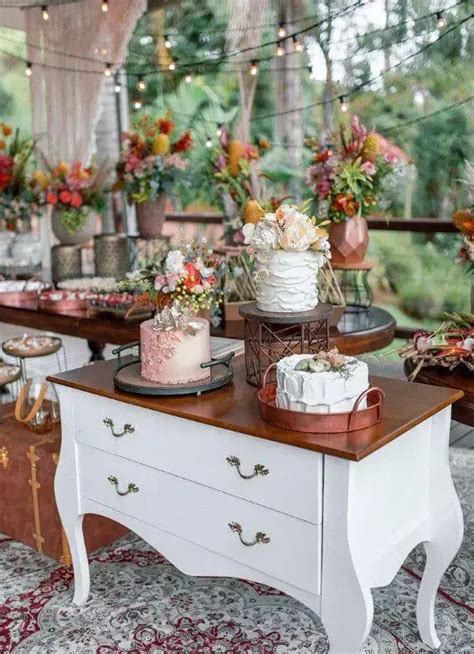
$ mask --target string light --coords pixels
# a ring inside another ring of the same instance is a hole
[[[286,53],[284,46],[282,43],[283,42],[278,42],[276,51],[276,55],[279,57],[281,57],[285,55]]]
[[[169,35],[164,35],[165,42],[164,40],[164,42],[165,48],[170,49],[172,46],[172,44],[168,36]]]
[[[284,22],[280,22],[278,26],[277,34],[279,38],[285,38],[287,35],[287,30],[286,26]]]
[[[207,136],[206,142],[205,144],[207,148],[211,148],[213,144],[212,145],[212,140],[210,136]]]
[[[42,17],[44,21],[48,21],[49,19],[48,6],[46,5],[42,5],[41,8],[42,13]]]
[[[293,41],[294,50],[297,52],[303,52],[304,48],[304,46],[302,42],[300,40],[297,35],[293,35],[292,39]]]
[[[170,71],[174,71],[176,68],[176,62],[173,60],[169,62],[168,68]]]
[[[188,72],[185,77],[185,82],[189,84],[190,83],[192,82],[193,76],[192,78],[192,73]]]
[[[141,39],[139,41],[141,46],[142,45],[147,45],[153,42],[153,37],[148,35],[145,35],[139,38]]]
[[[135,110],[138,110],[142,108],[142,103],[140,99],[136,99],[133,105]]]
[[[216,133],[217,137],[220,137],[222,135],[223,129],[223,124],[221,123],[219,123],[217,129],[216,128]]]
[[[341,95],[339,98],[340,103],[340,107],[341,111],[345,113],[346,112],[348,111],[349,107],[348,99],[346,95]]]
[[[101,9],[103,13],[107,13],[108,11],[108,0],[102,0],[101,5]]]
[[[309,75],[309,79],[312,80],[316,80],[316,76],[315,74],[312,66],[308,66]]]
[[[107,62],[104,71],[104,76],[106,77],[110,77],[112,73],[111,64]]]
[[[441,30],[445,28],[447,24],[447,20],[446,19],[441,11],[438,11],[436,14],[437,23],[437,27]]]
[[[137,82],[137,88],[139,91],[143,91],[145,90],[147,85],[143,77],[144,76],[139,76]]]
[[[259,68],[258,67],[258,63],[256,60],[252,60],[250,68],[250,73],[252,76],[256,76],[258,73]]]
[[[114,92],[118,94],[119,93],[121,92],[121,88],[122,88],[120,83],[116,83],[114,87]]]
[[[32,63],[28,61],[27,60],[26,65],[25,72],[26,76],[30,77],[32,74]]]

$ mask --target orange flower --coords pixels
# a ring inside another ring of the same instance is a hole
[[[67,163],[63,162],[62,162],[56,166],[53,171],[53,175],[58,177],[67,174],[69,170],[69,167]]]
[[[175,125],[174,123],[170,118],[164,117],[164,118],[157,119],[156,124],[162,134],[166,134],[166,135],[170,134],[172,130],[173,130]]]
[[[4,123],[2,125],[2,129],[3,135],[7,137],[11,135],[13,130],[12,129],[8,124]]]
[[[3,150],[5,148],[6,144],[4,140],[0,140],[0,150]]]
[[[454,212],[452,218],[453,222],[457,229],[466,234],[474,234],[474,212],[468,209],[462,209]]]

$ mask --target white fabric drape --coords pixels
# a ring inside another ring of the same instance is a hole
[[[33,133],[37,140],[39,149],[52,164],[62,161],[89,160],[94,148],[94,132],[99,113],[101,93],[106,79],[103,74],[106,62],[111,62],[113,73],[125,57],[127,44],[138,19],[146,8],[146,0],[112,0],[106,13],[102,12],[100,0],[82,0],[82,2],[60,5],[49,5],[49,20],[43,21],[40,6],[25,9],[25,20],[28,48],[28,58],[32,63],[31,89],[33,122]]]

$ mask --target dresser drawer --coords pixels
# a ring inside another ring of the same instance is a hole
[[[283,514],[164,472],[85,446],[78,447],[80,490],[82,496],[202,546],[241,563],[313,593],[320,594],[321,548],[321,527]]]
[[[322,473],[322,454],[242,434],[85,393],[75,392],[74,397],[74,421],[77,440],[82,443],[127,458],[231,494],[316,524],[321,523]]]

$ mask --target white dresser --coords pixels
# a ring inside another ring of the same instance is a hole
[[[74,603],[84,604],[89,592],[89,570],[82,532],[82,517],[88,513],[102,514],[132,529],[187,574],[233,576],[265,583],[297,598],[320,615],[328,633],[331,653],[350,654],[358,652],[370,631],[373,612],[371,588],[389,584],[413,546],[424,541],[428,559],[417,603],[418,624],[422,640],[433,648],[439,646],[434,624],[434,602],[440,579],[458,549],[462,538],[462,516],[448,466],[448,442],[451,405],[460,395],[454,391],[379,378],[375,381],[387,394],[383,422],[376,431],[337,435],[305,434],[275,428],[260,420],[254,389],[246,383],[242,362],[237,360],[234,384],[197,398],[148,398],[115,391],[112,381],[113,362],[100,363],[51,378],[59,393],[62,416],[62,445],[55,485],[57,503],[70,546],[75,576]]]

